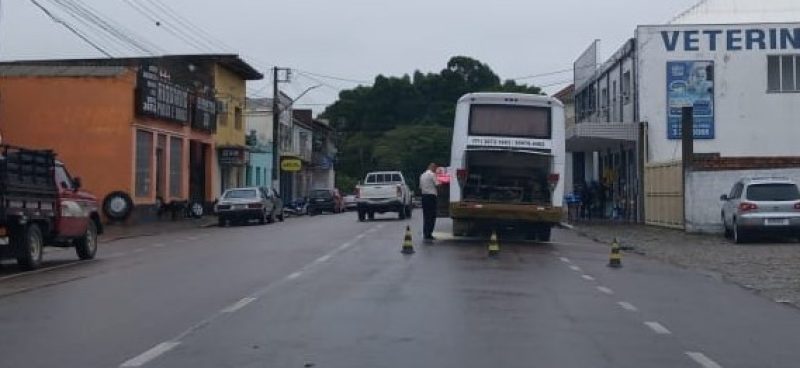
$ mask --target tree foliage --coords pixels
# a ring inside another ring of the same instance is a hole
[[[537,87],[517,84],[513,79],[502,82],[486,63],[464,56],[457,56],[450,59],[444,69],[437,73],[414,72],[413,76],[389,77],[377,75],[372,86],[360,86],[341,92],[337,101],[326,109],[322,116],[330,120],[339,133],[339,154],[337,158],[337,186],[344,191],[353,190],[352,185],[367,172],[375,170],[401,170],[412,185],[430,161],[445,165],[449,164],[451,134],[456,102],[464,94],[474,92],[499,91],[538,94],[542,91]]]

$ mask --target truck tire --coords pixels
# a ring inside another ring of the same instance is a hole
[[[124,221],[130,216],[133,210],[133,202],[130,196],[126,192],[120,191],[115,191],[107,194],[103,201],[103,211],[108,218],[115,221]]]
[[[467,236],[469,231],[469,223],[465,221],[455,220],[453,220],[452,229],[453,235],[459,237]]]
[[[368,213],[368,217],[370,221],[374,221],[375,219],[375,212],[373,211],[369,211]]]
[[[94,221],[89,221],[86,232],[84,236],[74,241],[77,256],[82,260],[87,260],[94,259],[96,254],[98,244],[97,241],[97,227]]]
[[[364,222],[366,218],[366,211],[359,209],[358,211],[357,209],[358,221],[360,222]]]
[[[16,246],[17,256],[17,262],[20,267],[25,270],[32,270],[37,268],[41,265],[43,254],[44,241],[41,230],[37,224],[33,223],[20,230],[22,232],[21,236],[17,236]]]
[[[401,206],[398,210],[398,218],[401,220],[405,220],[407,216],[407,209],[403,206]]]
[[[411,205],[407,205],[406,208],[407,213],[406,217],[410,219],[411,217],[412,219],[413,206]]]

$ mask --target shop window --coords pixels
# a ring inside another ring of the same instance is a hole
[[[182,184],[183,180],[182,176],[183,170],[182,171],[183,159],[183,140],[180,138],[172,137],[170,140],[170,169],[169,181],[170,195],[173,197],[181,197],[182,193]]]
[[[261,186],[261,169],[260,167],[256,167],[256,186]]]
[[[235,107],[234,112],[234,123],[235,129],[240,130],[242,130],[243,124],[243,117],[242,108],[240,107]]]
[[[149,196],[151,192],[151,178],[153,150],[153,134],[147,131],[137,130],[136,137],[135,172],[135,195],[139,197]]]
[[[800,92],[800,55],[769,55],[767,58],[767,87],[768,92]]]

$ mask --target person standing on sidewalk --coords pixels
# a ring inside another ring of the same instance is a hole
[[[420,176],[419,181],[420,190],[422,197],[423,221],[423,235],[425,240],[430,241],[435,240],[433,233],[436,219],[437,201],[437,183],[438,185],[436,174],[437,165],[434,163],[430,163],[426,171]]]

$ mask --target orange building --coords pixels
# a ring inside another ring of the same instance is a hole
[[[73,175],[81,177],[83,185],[103,202],[103,212],[107,220],[124,220],[130,217],[135,221],[156,218],[166,208],[181,208],[187,205],[201,211],[214,201],[214,183],[218,182],[214,134],[216,127],[216,101],[213,81],[215,68],[221,67],[248,78],[260,79],[261,75],[235,55],[188,55],[151,58],[72,60],[55,60],[0,63],[0,133],[7,144],[36,148],[54,149]]]

